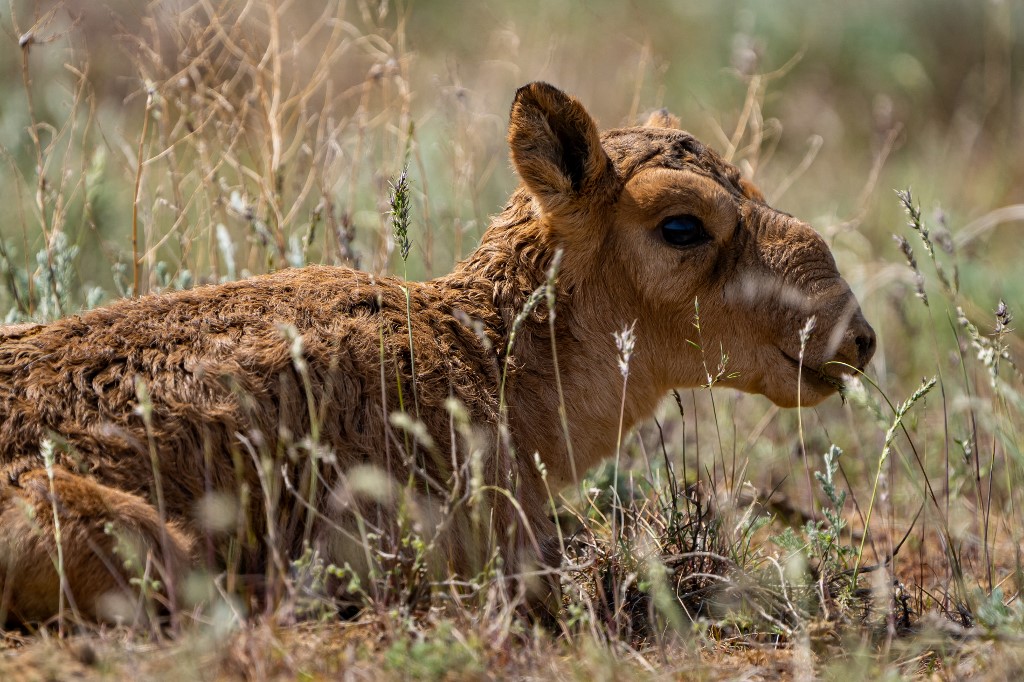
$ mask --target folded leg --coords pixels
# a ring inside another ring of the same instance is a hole
[[[184,575],[191,562],[192,539],[175,524],[163,521],[154,506],[140,496],[108,487],[86,476],[55,466],[52,479],[44,467],[23,463],[6,466],[0,473],[0,626],[7,622],[43,622],[59,614],[61,589],[60,570],[64,575],[64,603],[68,614],[76,612],[87,619],[109,619],[115,615],[106,608],[120,596],[136,599],[139,581],[131,581],[148,573],[150,580],[159,580],[165,595],[174,596],[174,580]],[[56,539],[60,534],[60,553]]]

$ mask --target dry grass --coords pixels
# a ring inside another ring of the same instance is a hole
[[[415,543],[403,545],[356,614],[307,589],[329,571],[307,557],[291,568],[280,596],[254,604],[228,575],[198,578],[199,604],[169,625],[10,632],[0,662],[3,679],[84,678],[542,678],[687,677],[722,679],[929,677],[999,679],[1018,670],[1024,657],[1021,554],[1023,381],[1015,362],[1024,346],[1011,321],[1024,293],[1019,245],[1002,225],[1022,218],[1024,163],[1010,142],[1020,133],[1022,12],[1011,3],[974,5],[870,2],[836,20],[844,12],[780,5],[769,12],[716,3],[672,10],[667,2],[641,17],[612,3],[547,3],[527,12],[484,1],[468,9],[453,3],[215,1],[79,5],[12,1],[0,13],[0,78],[6,93],[0,116],[1,308],[9,321],[56,318],[121,295],[187,287],[312,262],[404,271],[413,279],[441,273],[469,251],[512,185],[504,143],[505,109],[515,86],[541,77],[577,92],[609,127],[667,104],[689,128],[752,174],[777,206],[814,221],[828,239],[881,338],[878,359],[841,401],[803,412],[780,411],[760,398],[698,389],[667,399],[655,421],[622,438],[620,463],[589,473],[582,487],[554,501],[568,549],[563,617],[552,632],[520,618],[516,601],[484,576],[460,583],[420,584]],[[390,183],[409,165],[412,250],[398,264],[389,208]]]

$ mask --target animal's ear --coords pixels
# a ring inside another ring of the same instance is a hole
[[[746,197],[752,200],[764,203],[765,199],[764,195],[760,189],[751,181],[744,178],[740,178],[739,183],[741,189]]]
[[[646,127],[651,127],[675,129],[680,129],[680,119],[666,109],[662,108],[651,113],[645,124]]]
[[[509,141],[513,165],[551,225],[553,217],[561,221],[584,218],[593,209],[602,207],[616,196],[620,185],[613,166],[602,145],[596,124],[584,107],[574,98],[546,83],[534,82],[517,90],[510,114]]]

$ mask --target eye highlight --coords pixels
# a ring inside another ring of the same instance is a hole
[[[711,238],[706,231],[702,221],[695,216],[688,214],[670,217],[661,223],[660,228],[663,239],[670,245],[678,247],[688,247],[697,245],[707,241]]]

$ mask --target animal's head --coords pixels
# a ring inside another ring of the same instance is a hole
[[[764,395],[778,404],[791,407],[799,402],[812,406],[834,392],[840,376],[864,367],[874,353],[875,337],[847,283],[841,277],[827,244],[810,226],[767,205],[760,191],[715,152],[674,125],[678,122],[665,111],[653,115],[646,126],[599,132],[593,119],[578,101],[550,85],[535,82],[518,90],[511,111],[509,139],[512,157],[545,237],[565,250],[561,274],[582,306],[595,312],[589,318],[612,329],[637,319],[638,362],[644,352],[661,389],[700,385],[716,374],[723,354],[728,357],[720,383]],[[801,331],[812,316],[817,322],[804,347],[800,371]],[[695,301],[699,311],[700,331],[695,326]]]

